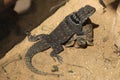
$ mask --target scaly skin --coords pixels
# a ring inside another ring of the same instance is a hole
[[[95,8],[92,7],[88,5],[85,5],[87,6],[81,8],[81,9],[76,12],[74,12],[66,17],[56,28],[56,29],[52,31],[49,35],[43,34],[42,34],[35,36],[30,35],[30,34],[31,33],[27,33],[28,34],[29,41],[36,42],[34,41],[39,41],[35,43],[27,52],[25,56],[25,62],[27,66],[32,72],[43,75],[62,75],[60,74],[49,73],[41,71],[40,71],[33,67],[35,66],[32,66],[32,57],[39,52],[45,51],[46,50],[50,48],[50,46],[53,50],[50,55],[52,57],[56,57],[61,64],[62,62],[62,56],[61,58],[58,54],[64,50],[62,44],[63,46],[65,42],[66,43],[74,34],[80,35],[85,33],[81,32],[82,30],[82,25],[89,17],[90,16],[96,11]]]

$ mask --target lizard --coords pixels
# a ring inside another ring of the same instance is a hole
[[[55,56],[59,62],[62,63],[63,61],[62,62],[62,58],[63,57],[59,56],[59,53],[63,51],[64,49],[62,45],[64,45],[74,34],[81,35],[86,33],[81,32],[82,30],[82,25],[94,12],[95,14],[96,9],[93,7],[89,5],[87,5],[81,8],[77,11],[72,13],[65,17],[63,21],[49,34],[40,34],[36,36],[31,35],[30,32],[27,32],[29,42],[30,41],[35,42],[37,42],[33,44],[28,50],[25,56],[25,63],[28,68],[33,72],[37,74],[44,75],[62,75],[60,74],[49,73],[47,72],[37,70],[32,64],[32,57],[36,54],[40,52],[42,52],[50,48],[54,49],[53,50],[50,54],[50,55],[54,60]]]
[[[77,35],[75,34],[65,45],[65,47],[72,47],[73,46],[77,48],[81,47],[82,48],[86,48],[88,46],[93,46],[94,45],[93,42],[93,28],[94,30],[95,26],[94,27],[90,19],[88,18],[85,22],[83,26],[82,32],[86,33],[87,34],[81,35]],[[89,33],[87,33],[87,32],[88,32]]]

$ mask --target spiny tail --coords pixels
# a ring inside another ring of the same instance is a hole
[[[34,55],[37,54],[38,52],[42,52],[43,50],[46,50],[46,49],[51,48],[49,46],[45,46],[45,43],[43,47],[44,47],[44,49],[43,48],[40,48],[40,45],[39,42],[34,44],[28,51],[25,56],[25,63],[27,66],[33,72],[37,74],[40,74],[40,75],[55,75],[55,76],[62,76],[62,74],[47,73],[47,72],[40,71],[36,69],[35,67],[32,65],[32,58]],[[41,46],[42,46],[42,45]],[[45,46],[45,47],[44,47]],[[46,48],[45,48],[46,47]]]

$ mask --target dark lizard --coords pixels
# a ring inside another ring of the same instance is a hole
[[[61,46],[65,43],[75,34],[79,35],[84,34],[86,33],[81,32],[82,30],[82,25],[96,10],[95,8],[89,5],[85,5],[87,6],[83,7],[77,11],[65,17],[65,18],[50,34],[40,34],[36,36],[32,36],[28,31],[27,35],[28,33],[28,40],[30,41],[34,41],[32,42],[39,41],[37,42],[31,47],[30,48],[27,52],[25,56],[25,63],[30,70],[35,73],[43,75],[61,75],[59,74],[49,73],[37,70],[32,64],[32,57],[39,52],[45,51],[46,50],[50,48],[54,49],[53,50],[50,55],[50,56],[54,58],[55,56],[59,62],[62,62],[62,56],[61,58],[58,54],[64,50],[65,49]]]

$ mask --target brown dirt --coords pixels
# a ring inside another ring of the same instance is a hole
[[[61,73],[65,75],[63,76],[58,77],[52,76],[44,76],[36,74],[30,71],[26,66],[24,61],[24,56],[29,48],[33,45],[33,43],[28,41],[26,37],[21,43],[20,43],[10,50],[4,58],[0,60],[0,80],[49,80],[120,80],[119,78],[120,72],[120,60],[118,55],[114,53],[114,43],[117,39],[119,36],[118,31],[119,33],[119,27],[120,25],[118,24],[120,16],[120,8],[117,9],[119,10],[114,10],[109,4],[114,0],[109,0],[105,2],[108,6],[105,13],[103,13],[103,11],[102,7],[99,3],[98,0],[70,0],[66,5],[62,7],[53,15],[46,20],[40,25],[32,31],[32,34],[50,33],[64,18],[66,16],[72,12],[77,10],[81,7],[87,4],[88,4],[95,7],[97,11],[94,15],[90,17],[93,22],[100,25],[99,26],[98,28],[94,29],[94,46],[89,46],[85,49],[77,49],[73,47],[71,48],[65,48],[65,50],[60,54],[63,58],[64,63],[62,64],[55,62],[54,61],[49,55],[51,49],[50,49],[46,51],[42,52],[43,54],[38,53],[38,54],[34,56],[33,60],[33,64],[37,69],[42,70],[49,72],[52,68],[53,65],[57,65],[59,68],[59,72],[57,73]],[[73,73],[68,72],[72,69]],[[75,65],[77,66],[72,66]]]

